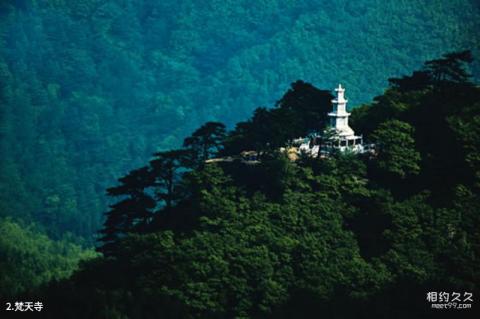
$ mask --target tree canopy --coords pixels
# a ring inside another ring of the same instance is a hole
[[[52,238],[60,239],[66,231],[94,242],[95,232],[102,227],[103,214],[111,204],[103,192],[128,171],[144,165],[153,153],[180,147],[185,137],[206,122],[223,122],[229,130],[238,122],[243,122],[231,139],[236,141],[247,139],[258,144],[249,147],[265,150],[276,147],[292,136],[298,137],[322,124],[324,115],[316,111],[318,106],[329,107],[328,91],[340,82],[347,87],[351,107],[368,102],[388,86],[387,77],[404,74],[420,67],[423,61],[432,60],[431,64],[418,72],[404,89],[428,86],[428,73],[434,71],[439,80],[461,81],[470,73],[477,82],[480,77],[480,64],[475,60],[463,74],[460,67],[470,58],[461,51],[470,48],[476,57],[480,52],[480,14],[476,0],[397,1],[360,0],[313,1],[269,0],[258,1],[176,0],[1,0],[0,5],[0,188],[0,215],[40,223]],[[273,123],[249,131],[248,117],[257,107],[263,107],[254,122],[269,116]],[[442,53],[453,50],[460,51],[458,55],[441,57]],[[290,84],[300,77],[304,81],[293,84],[289,93]],[[279,97],[277,111],[271,111]],[[271,125],[284,121],[278,128]],[[319,90],[308,82],[324,89]]]
[[[274,109],[256,109],[250,119],[224,134],[224,126],[217,123],[203,125],[185,140],[185,148],[157,153],[147,166],[130,172],[109,193],[118,200],[107,215],[103,233],[112,235],[98,247],[105,254],[86,263],[68,279],[51,285],[44,291],[55,315],[89,317],[99,314],[106,318],[143,318],[147,317],[184,318],[296,318],[322,315],[335,318],[404,317],[436,317],[426,299],[427,291],[468,291],[478,295],[480,242],[480,191],[478,181],[478,123],[480,88],[468,79],[430,82],[429,86],[415,89],[408,83],[395,83],[371,103],[353,112],[353,124],[366,128],[365,139],[375,143],[375,153],[359,154],[336,152],[325,158],[301,157],[293,162],[277,146],[295,136],[287,127],[281,138],[271,133],[282,126],[290,111],[305,110],[318,103],[318,110],[311,109],[311,117],[322,118],[328,93],[303,82],[296,82]],[[224,156],[236,148],[264,152],[255,165],[236,160],[211,161],[211,156]],[[268,134],[257,142],[245,138],[259,133]],[[195,150],[213,150],[208,156],[203,156]],[[71,296],[60,295],[66,289],[74,292]],[[303,121],[304,132],[309,132],[308,121]],[[192,165],[192,149],[198,161]],[[118,228],[118,220],[129,221]],[[137,198],[152,201],[138,204]]]

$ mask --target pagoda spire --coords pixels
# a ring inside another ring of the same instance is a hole
[[[333,111],[343,115],[347,113],[346,110],[346,105],[349,101],[345,99],[344,92],[345,94],[345,89],[339,83],[339,86],[334,90],[338,93],[336,99],[332,100],[332,102],[334,105],[334,109]]]
[[[333,108],[332,112],[327,113],[331,120],[331,125],[337,132],[341,136],[354,136],[354,131],[349,127],[348,122],[348,118],[350,114],[346,110],[346,105],[348,101],[345,97],[344,92],[345,94],[345,90],[340,84],[335,90],[337,93],[337,97],[332,100]]]

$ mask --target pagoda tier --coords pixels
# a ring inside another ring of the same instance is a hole
[[[354,140],[355,136],[354,131],[349,127],[348,122],[348,118],[351,114],[346,111],[346,105],[348,101],[344,96],[345,89],[339,84],[338,88],[334,89],[337,93],[337,97],[332,100],[333,106],[333,111],[327,114],[330,118],[330,124],[333,129],[335,129],[338,135],[344,137],[349,137]]]

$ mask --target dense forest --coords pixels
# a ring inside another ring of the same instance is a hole
[[[109,203],[104,190],[126,172],[147,162],[153,153],[177,147],[201,124],[208,121],[221,121],[230,130],[236,122],[246,119],[257,106],[272,107],[291,83],[300,78],[328,90],[341,82],[347,86],[351,103],[358,105],[368,102],[388,86],[386,78],[418,69],[424,61],[433,59],[446,52],[470,49],[476,57],[480,52],[480,13],[478,0],[403,1],[393,0],[332,1],[274,0],[265,1],[131,0],[2,0],[0,6],[0,216],[14,218],[6,223],[37,224],[34,228],[60,242],[67,235],[78,244],[93,244]],[[480,69],[477,61],[470,65],[474,77],[479,79]]]
[[[269,0],[255,1],[233,0],[0,0],[0,302],[41,300],[45,310],[35,315],[51,318],[413,318],[476,316],[480,280],[480,5],[477,0],[335,0]],[[296,138],[325,131],[334,87],[340,82],[346,86],[352,114],[351,125],[376,151],[364,154],[334,152],[325,158],[313,158],[301,153],[295,161],[284,150]],[[425,298],[428,291],[471,292],[474,297],[473,309],[433,312]],[[254,161],[244,161],[240,155],[244,150],[257,155]],[[0,310],[0,318],[19,314]]]
[[[467,291],[478,297],[480,290],[480,87],[472,81],[467,66],[473,61],[470,50],[446,54],[425,64],[410,75],[389,79],[389,88],[371,102],[352,111],[352,126],[375,145],[376,153],[335,152],[324,158],[301,156],[293,162],[281,148],[300,135],[307,135],[322,128],[314,122],[322,120],[331,108],[331,93],[303,81],[296,81],[272,109],[257,108],[249,119],[239,123],[230,131],[222,122],[206,122],[185,139],[181,148],[157,152],[147,164],[132,170],[106,191],[113,200],[102,228],[98,256],[87,252],[88,258],[68,279],[60,277],[35,291],[24,292],[25,299],[40,295],[49,307],[44,315],[54,318],[326,318],[437,318],[440,313],[455,318],[466,316],[474,318],[474,309],[433,311],[425,298],[428,291]],[[239,150],[253,150],[259,155],[256,161],[221,161]]]

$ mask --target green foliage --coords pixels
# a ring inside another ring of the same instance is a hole
[[[63,232],[70,231],[90,239],[103,221],[101,214],[109,208],[102,191],[125,173],[149,160],[152,153],[180,146],[185,136],[205,121],[223,121],[229,126],[246,118],[258,106],[272,106],[298,77],[324,88],[333,88],[340,80],[348,89],[351,106],[366,102],[387,87],[386,77],[405,73],[446,51],[471,49],[474,56],[479,54],[479,12],[475,0],[407,1],[311,1],[271,0],[267,1],[129,0],[23,1],[0,1],[0,154],[0,203],[2,216],[17,216],[44,225],[52,236],[59,238]],[[269,124],[243,139],[245,126],[240,126],[234,139],[261,145],[251,145],[247,149],[267,148],[265,132],[271,138],[269,147],[283,143],[286,138],[297,137],[323,123],[323,109],[329,107],[326,91],[323,95],[328,104],[316,103],[319,93],[313,86],[298,82],[279,102],[278,110],[272,113],[273,122],[284,120],[277,128]],[[445,66],[441,57],[431,66],[449,79],[463,79],[454,63]],[[479,63],[472,63],[470,73],[479,78]]]
[[[470,174],[475,178],[475,185],[477,189],[480,187],[480,146],[478,137],[480,134],[480,115],[478,115],[478,110],[480,110],[480,103],[476,103],[468,107],[468,110],[464,116],[452,116],[447,119],[457,138],[456,139],[463,149],[466,157],[464,159],[470,169]]]
[[[224,123],[212,122],[208,122],[195,131],[192,136],[185,139],[183,145],[185,147],[192,150],[195,162],[203,162],[219,154],[222,148],[226,133],[226,129]]]
[[[271,202],[259,193],[251,197],[246,197],[237,191],[219,166],[207,165],[204,169],[193,173],[191,185],[200,192],[196,206],[201,214],[198,225],[193,232],[185,234],[174,231],[161,231],[150,234],[132,235],[122,239],[114,260],[106,261],[109,274],[103,274],[100,282],[91,284],[96,286],[115,281],[118,273],[124,273],[122,281],[117,283],[121,288],[136,292],[142,299],[158,301],[162,307],[136,315],[133,308],[121,306],[129,301],[120,296],[114,297],[111,290],[106,291],[114,299],[101,306],[100,312],[109,307],[115,307],[130,317],[170,313],[180,304],[182,316],[194,318],[215,317],[264,317],[270,315],[290,299],[292,291],[301,291],[315,297],[318,302],[327,302],[335,293],[338,288],[348,292],[351,298],[363,298],[376,291],[388,277],[384,269],[378,269],[361,258],[352,233],[344,230],[338,209],[344,206],[324,194],[296,192],[292,190],[284,191],[284,195],[280,202]],[[83,280],[76,284],[82,286]],[[91,272],[83,275],[91,276]]]
[[[291,108],[281,102],[273,110],[257,109],[251,120],[241,123],[213,148],[227,154],[235,150],[255,149],[262,153],[256,164],[228,159],[205,162],[211,155],[198,157],[195,166],[189,161],[192,151],[204,149],[201,136],[207,139],[212,131],[203,126],[184,143],[189,148],[158,153],[148,167],[133,171],[121,180],[121,185],[108,191],[113,195],[134,196],[158,193],[158,189],[171,190],[176,199],[167,204],[163,196],[155,196],[157,210],[149,212],[145,228],[115,229],[109,221],[117,215],[111,211],[103,232],[112,232],[113,251],[104,243],[100,248],[107,256],[88,263],[65,284],[94,297],[96,306],[80,313],[102,313],[107,316],[207,318],[278,318],[307,317],[320,313],[340,317],[369,317],[373,308],[379,317],[389,317],[393,314],[430,316],[424,305],[425,292],[434,288],[478,291],[479,217],[477,121],[480,89],[464,78],[461,82],[445,78],[420,89],[404,89],[405,82],[396,83],[375,101],[356,112],[356,125],[366,128],[368,138],[375,143],[375,154],[335,153],[326,158],[302,157],[294,163],[277,147],[292,137],[295,132],[309,132],[307,118],[292,122],[292,128],[280,129],[292,114],[305,112],[327,95],[300,81],[283,98]],[[435,142],[431,129],[443,130],[442,143]],[[455,163],[458,174],[441,170],[446,163]],[[51,298],[54,311],[65,311],[65,306]],[[309,117],[321,118],[325,114],[312,108]],[[412,308],[405,309],[395,304],[410,301]],[[114,207],[129,207],[121,199]],[[439,188],[438,175],[447,180]],[[432,124],[428,130],[421,126],[427,121]],[[249,141],[247,136],[256,136],[259,140]],[[131,212],[142,213],[142,208]]]
[[[413,137],[414,131],[413,127],[407,123],[396,120],[391,120],[381,124],[378,129],[373,132],[371,137],[375,144],[378,154],[377,164],[380,169],[386,172],[404,179],[408,175],[418,174],[420,170],[419,162],[420,160],[420,155],[415,148],[415,142]]]
[[[161,152],[155,154],[155,158],[150,162],[151,170],[151,177],[153,175],[154,183],[146,186],[155,186],[155,192],[156,198],[164,202],[167,207],[171,207],[176,199],[178,194],[176,184],[177,186],[181,175],[181,171],[190,164],[191,156],[190,152],[186,150],[175,150],[171,151]]]
[[[463,83],[468,82],[472,75],[468,73],[465,68],[465,64],[473,62],[473,58],[470,51],[462,51],[453,53],[445,54],[443,58],[430,61],[427,62],[426,65],[430,73],[434,83],[443,82],[448,82]]]
[[[119,196],[123,197],[118,203],[111,205],[111,209],[105,222],[105,227],[102,231],[103,235],[101,239],[103,243],[102,252],[107,255],[112,251],[115,241],[130,232],[135,231],[145,231],[149,222],[152,217],[153,210],[156,206],[154,199],[150,194],[146,193],[145,189],[152,186],[155,180],[147,167],[134,170],[124,177],[119,179],[120,185],[116,187],[109,188],[107,191],[109,195],[117,197]]]
[[[10,219],[0,219],[0,296],[4,298],[12,298],[13,296],[32,291],[42,285],[52,281],[67,278],[76,270],[79,262],[93,258],[97,255],[93,250],[85,249],[78,245],[73,243],[67,238],[57,241],[52,240],[32,225],[24,225],[17,223]]]
[[[327,113],[331,111],[330,107],[333,96],[328,90],[319,90],[312,85],[301,81],[297,81],[292,83],[290,88],[277,103],[277,107],[284,110],[288,110],[293,112],[293,116],[290,123],[285,123],[284,129],[287,128],[294,131],[290,134],[295,137],[304,136],[312,132],[321,131],[325,128],[325,124],[328,123],[328,118]],[[299,123],[294,123],[295,120]]]
[[[260,108],[256,109],[251,119],[246,122],[237,123],[236,127],[225,140],[225,154],[234,154],[244,150],[255,150],[261,154],[274,152],[279,148],[284,146],[293,139],[310,134],[314,132],[320,131],[325,127],[325,123],[327,119],[327,114],[330,110],[330,104],[333,97],[328,90],[320,90],[308,83],[301,81],[297,81],[291,84],[291,89],[277,102],[276,107],[272,109]]]
[[[9,297],[31,292],[32,296],[42,295],[49,309],[44,316],[55,318],[226,318],[373,317],[429,317],[425,309],[425,292],[436,288],[478,292],[479,278],[480,89],[473,83],[479,76],[479,62],[472,62],[472,55],[479,55],[479,4],[470,0],[408,1],[263,1],[172,1],[134,0],[34,1],[0,1],[0,214],[38,222],[55,241],[33,227],[4,218],[0,222],[0,295]],[[352,127],[376,144],[378,153],[367,156],[336,154],[327,159],[302,158],[294,163],[277,150],[293,139],[323,128],[332,95],[297,78],[329,88],[341,81],[348,89],[351,105],[366,103],[387,86],[386,77],[419,68],[423,60],[428,62],[410,75],[390,79],[390,88],[371,102],[353,110]],[[118,178],[118,184],[107,191],[113,201],[107,214],[99,247],[103,257],[82,248],[61,235],[67,230],[89,238],[103,221],[101,215],[108,205],[102,193]],[[204,163],[212,157],[234,155],[246,150],[258,151],[260,161],[254,164],[234,160]],[[217,120],[199,127],[190,137],[182,138],[203,122]],[[186,149],[164,151],[182,143]],[[460,50],[434,59],[446,50]],[[89,258],[76,272],[78,261]],[[225,129],[240,120],[233,131]],[[271,98],[283,96],[276,104]]]
[[[410,76],[405,76],[400,79],[396,78],[389,79],[390,84],[394,87],[403,91],[418,90],[424,89],[432,85],[439,85],[455,83],[468,83],[471,77],[465,67],[465,64],[472,63],[473,59],[471,51],[466,51],[444,54],[442,58],[425,62],[424,70],[420,71],[416,71]]]

